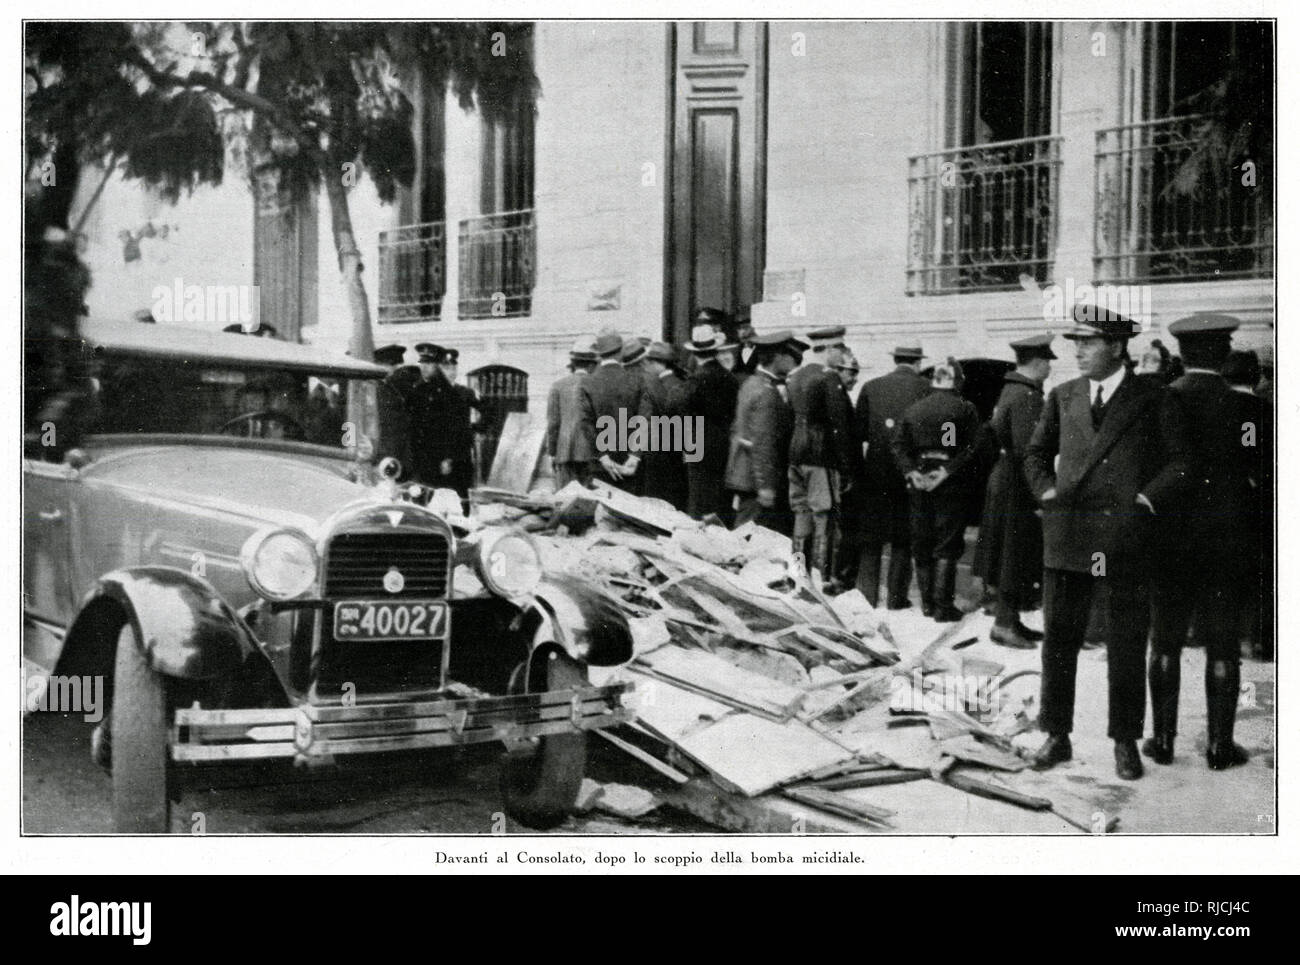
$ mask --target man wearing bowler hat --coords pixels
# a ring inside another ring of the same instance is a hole
[[[788,460],[790,439],[793,433],[794,417],[786,392],[786,377],[799,363],[809,344],[797,339],[788,329],[752,337],[754,372],[740,386],[731,438],[726,481],[728,488],[738,495],[737,526],[750,521],[789,536],[793,529],[788,497]]]
[[[1153,575],[1153,631],[1148,673],[1154,735],[1143,744],[1143,753],[1160,765],[1173,761],[1179,699],[1181,653],[1193,619],[1206,656],[1207,764],[1217,771],[1245,763],[1249,755],[1232,741],[1240,682],[1239,608],[1258,574],[1263,543],[1256,494],[1265,488],[1264,467],[1270,433],[1262,399],[1232,390],[1220,371],[1231,350],[1231,336],[1240,324],[1232,315],[1201,313],[1172,322],[1168,331],[1177,339],[1186,372],[1169,386],[1169,394],[1180,403],[1194,447],[1189,456],[1187,498],[1157,517],[1162,564]]]
[[[1076,672],[1094,594],[1101,585],[1108,584],[1108,734],[1114,742],[1116,773],[1121,779],[1136,780],[1144,773],[1135,742],[1142,736],[1145,709],[1144,662],[1150,618],[1151,543],[1158,516],[1177,511],[1188,459],[1184,422],[1175,399],[1156,382],[1133,376],[1125,365],[1128,342],[1138,328],[1130,319],[1098,306],[1081,304],[1074,307],[1074,326],[1064,337],[1074,343],[1080,376],[1051,390],[1026,450],[1025,467],[1030,487],[1043,510],[1045,623],[1039,727],[1049,735],[1035,755],[1035,768],[1046,769],[1071,758]]]
[[[988,587],[997,587],[995,622],[989,635],[994,643],[1011,648],[1033,649],[1043,636],[1022,624],[1020,612],[1028,608],[1042,579],[1042,531],[1036,502],[1024,472],[1025,452],[1044,405],[1043,385],[1051,370],[1051,362],[1057,358],[1051,347],[1052,335],[1043,333],[1010,343],[1016,357],[1016,368],[1007,374],[990,421],[990,429],[999,448],[999,455],[988,481],[974,569]]]
[[[846,476],[852,461],[851,449],[855,446],[852,412],[840,378],[831,367],[841,362],[844,351],[844,326],[830,326],[808,332],[811,355],[788,379],[788,392],[795,419],[789,454],[790,500],[794,518],[793,541],[796,552],[803,553],[809,570],[818,570],[827,581],[833,576],[829,570],[833,528],[838,525],[843,489],[853,481]]]
[[[692,339],[684,348],[696,357],[697,365],[687,379],[682,394],[682,414],[688,418],[702,417],[704,428],[702,456],[698,461],[686,464],[688,487],[688,513],[698,520],[714,514],[725,526],[733,518],[725,483],[731,426],[734,418],[738,391],[738,380],[718,359],[719,352],[736,348],[724,333],[709,324],[698,324],[692,330]]]
[[[578,337],[570,351],[569,373],[557,380],[552,386],[548,395],[546,447],[552,461],[557,491],[575,480],[585,485],[590,480],[591,464],[596,458],[594,438],[583,431],[580,394],[582,382],[597,364],[594,336],[587,335]]]
[[[886,580],[886,605],[890,610],[910,607],[908,596],[912,575],[908,497],[903,474],[893,456],[892,439],[897,425],[910,405],[930,392],[930,382],[918,373],[924,355],[920,345],[899,345],[891,353],[896,366],[892,371],[866,382],[858,396],[855,408],[859,434],[868,443],[864,459],[861,531],[862,548],[858,577],[858,587],[873,606],[878,605],[883,551],[887,544],[890,548],[888,573]]]

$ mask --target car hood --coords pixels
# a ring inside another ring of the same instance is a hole
[[[277,452],[186,444],[107,450],[81,471],[81,477],[88,485],[103,485],[140,492],[150,498],[242,517],[265,524],[295,526],[313,534],[319,523],[345,505],[364,497],[370,489],[345,477],[350,464],[344,459],[306,457]]]

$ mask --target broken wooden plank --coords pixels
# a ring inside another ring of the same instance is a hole
[[[836,792],[804,787],[790,787],[783,790],[783,794],[792,799],[830,812],[862,821],[868,825],[892,828],[889,818],[895,816],[896,812],[870,804],[859,799],[847,797]]]
[[[1029,763],[1017,755],[982,742],[969,733],[938,742],[941,752],[956,759],[977,764],[998,770],[1015,772],[1024,770]]]
[[[826,790],[842,790],[872,787],[903,783],[930,778],[930,773],[924,770],[889,768],[880,768],[872,770],[850,773],[813,782],[816,787]]]
[[[951,767],[942,776],[943,782],[972,794],[990,799],[1002,801],[1031,810],[1040,811],[1051,810],[1054,804],[1050,799],[1021,792],[1007,786],[975,775],[969,768],[959,767]]]
[[[670,646],[639,656],[636,663],[652,675],[754,713],[761,714],[777,721],[789,720],[802,705],[806,694],[800,689],[743,669],[708,653]]]
[[[683,784],[690,780],[690,776],[660,760],[650,753],[632,743],[621,738],[605,729],[599,729],[594,732],[616,747],[677,784]]]
[[[861,834],[863,829],[860,822],[789,800],[778,794],[765,794],[751,798],[733,794],[721,789],[709,778],[699,777],[660,795],[666,803],[721,829],[752,834],[782,835],[813,834]]]
[[[736,713],[676,741],[678,749],[706,769],[721,786],[752,797],[821,768],[854,757],[853,752],[797,722],[778,723],[750,714]]]
[[[667,744],[676,744],[689,734],[699,730],[736,711],[732,707],[664,680],[653,678],[632,668],[624,668],[620,671],[636,683],[636,721]]]

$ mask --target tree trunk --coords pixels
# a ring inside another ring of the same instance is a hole
[[[342,281],[346,289],[352,318],[351,334],[349,341],[349,354],[358,360],[373,361],[374,345],[368,299],[362,274],[363,268],[361,254],[354,235],[346,191],[340,177],[340,165],[332,165],[323,175],[331,210],[332,231],[336,247]]]

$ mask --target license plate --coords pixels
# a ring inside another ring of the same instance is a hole
[[[442,640],[448,636],[450,617],[449,605],[444,601],[423,602],[367,601],[343,601],[336,604],[334,610],[334,636],[336,640],[392,641],[397,640]]]

